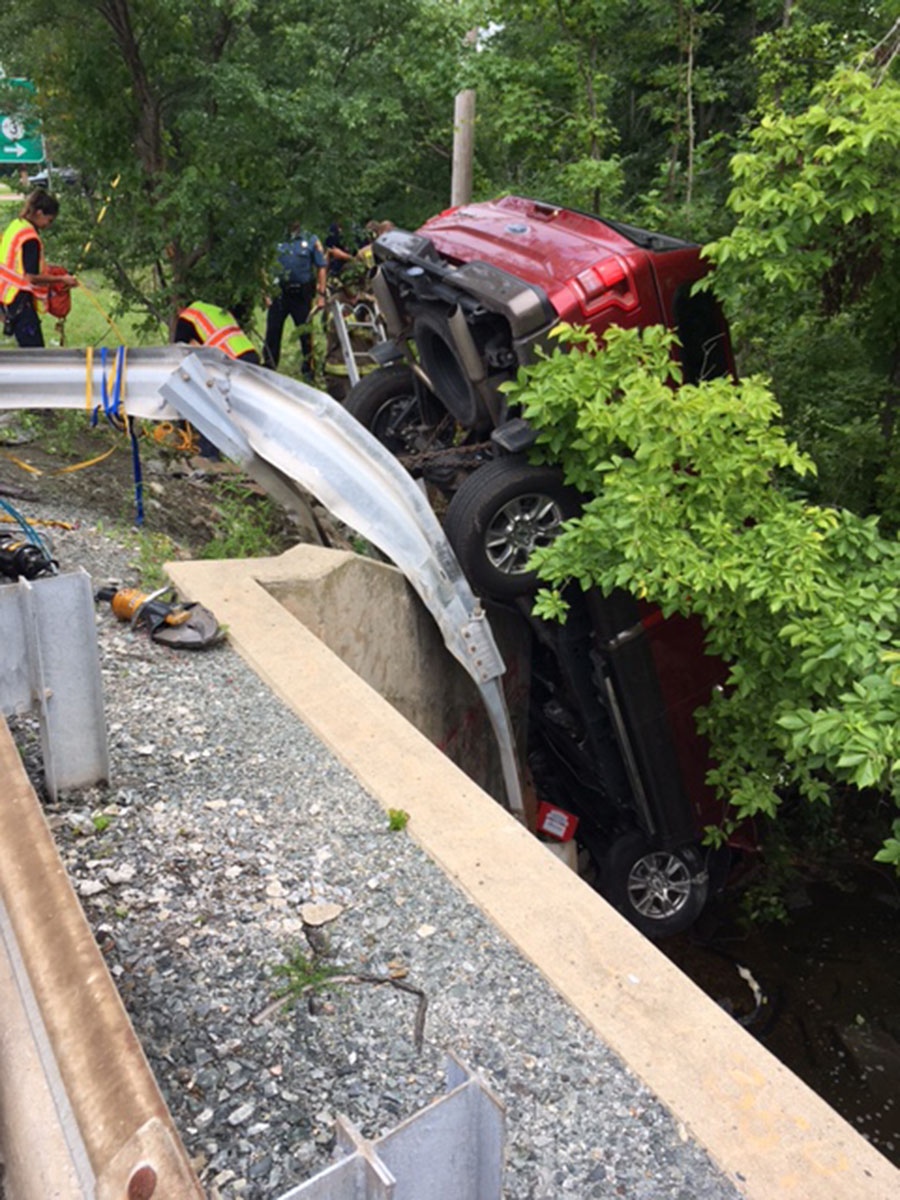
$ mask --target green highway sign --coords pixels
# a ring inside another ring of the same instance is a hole
[[[42,137],[24,124],[18,117],[0,115],[0,163],[29,164],[42,162],[44,158]]]
[[[0,169],[8,164],[21,165],[40,163],[44,161],[44,148],[39,121],[15,113],[7,115],[0,114]],[[3,81],[8,85],[22,88],[33,94],[33,85],[27,80],[10,78]]]

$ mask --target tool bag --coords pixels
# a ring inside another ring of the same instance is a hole
[[[50,315],[60,319],[66,318],[71,310],[71,289],[58,286],[49,285],[47,301],[47,310]],[[47,275],[65,275],[69,273],[64,266],[55,265],[44,268]]]

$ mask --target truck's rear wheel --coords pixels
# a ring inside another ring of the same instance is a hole
[[[398,457],[434,448],[437,431],[443,420],[450,421],[445,411],[434,396],[416,379],[411,369],[404,365],[391,365],[374,371],[362,378],[348,393],[344,407],[391,452]]]

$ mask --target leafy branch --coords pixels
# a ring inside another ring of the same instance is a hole
[[[827,804],[830,780],[892,793],[900,804],[900,673],[897,632],[900,621],[900,553],[896,542],[880,536],[877,520],[795,499],[784,482],[814,472],[814,463],[788,439],[780,425],[780,410],[764,379],[716,379],[681,387],[676,336],[662,328],[608,330],[603,350],[588,331],[560,325],[555,336],[566,345],[522,371],[507,391],[539,431],[537,454],[562,465],[567,481],[586,494],[583,515],[567,523],[561,536],[532,559],[549,586],[538,595],[535,612],[548,619],[565,619],[568,581],[609,594],[622,588],[671,614],[698,617],[704,625],[707,651],[728,665],[727,685],[696,718],[711,741],[716,765],[709,776],[736,822],[758,814],[774,816],[788,791]]]

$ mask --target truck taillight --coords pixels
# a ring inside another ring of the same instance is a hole
[[[628,312],[638,305],[637,295],[628,265],[615,255],[608,255],[569,280],[568,285],[577,297],[584,316],[593,316],[604,307],[615,307]]]

